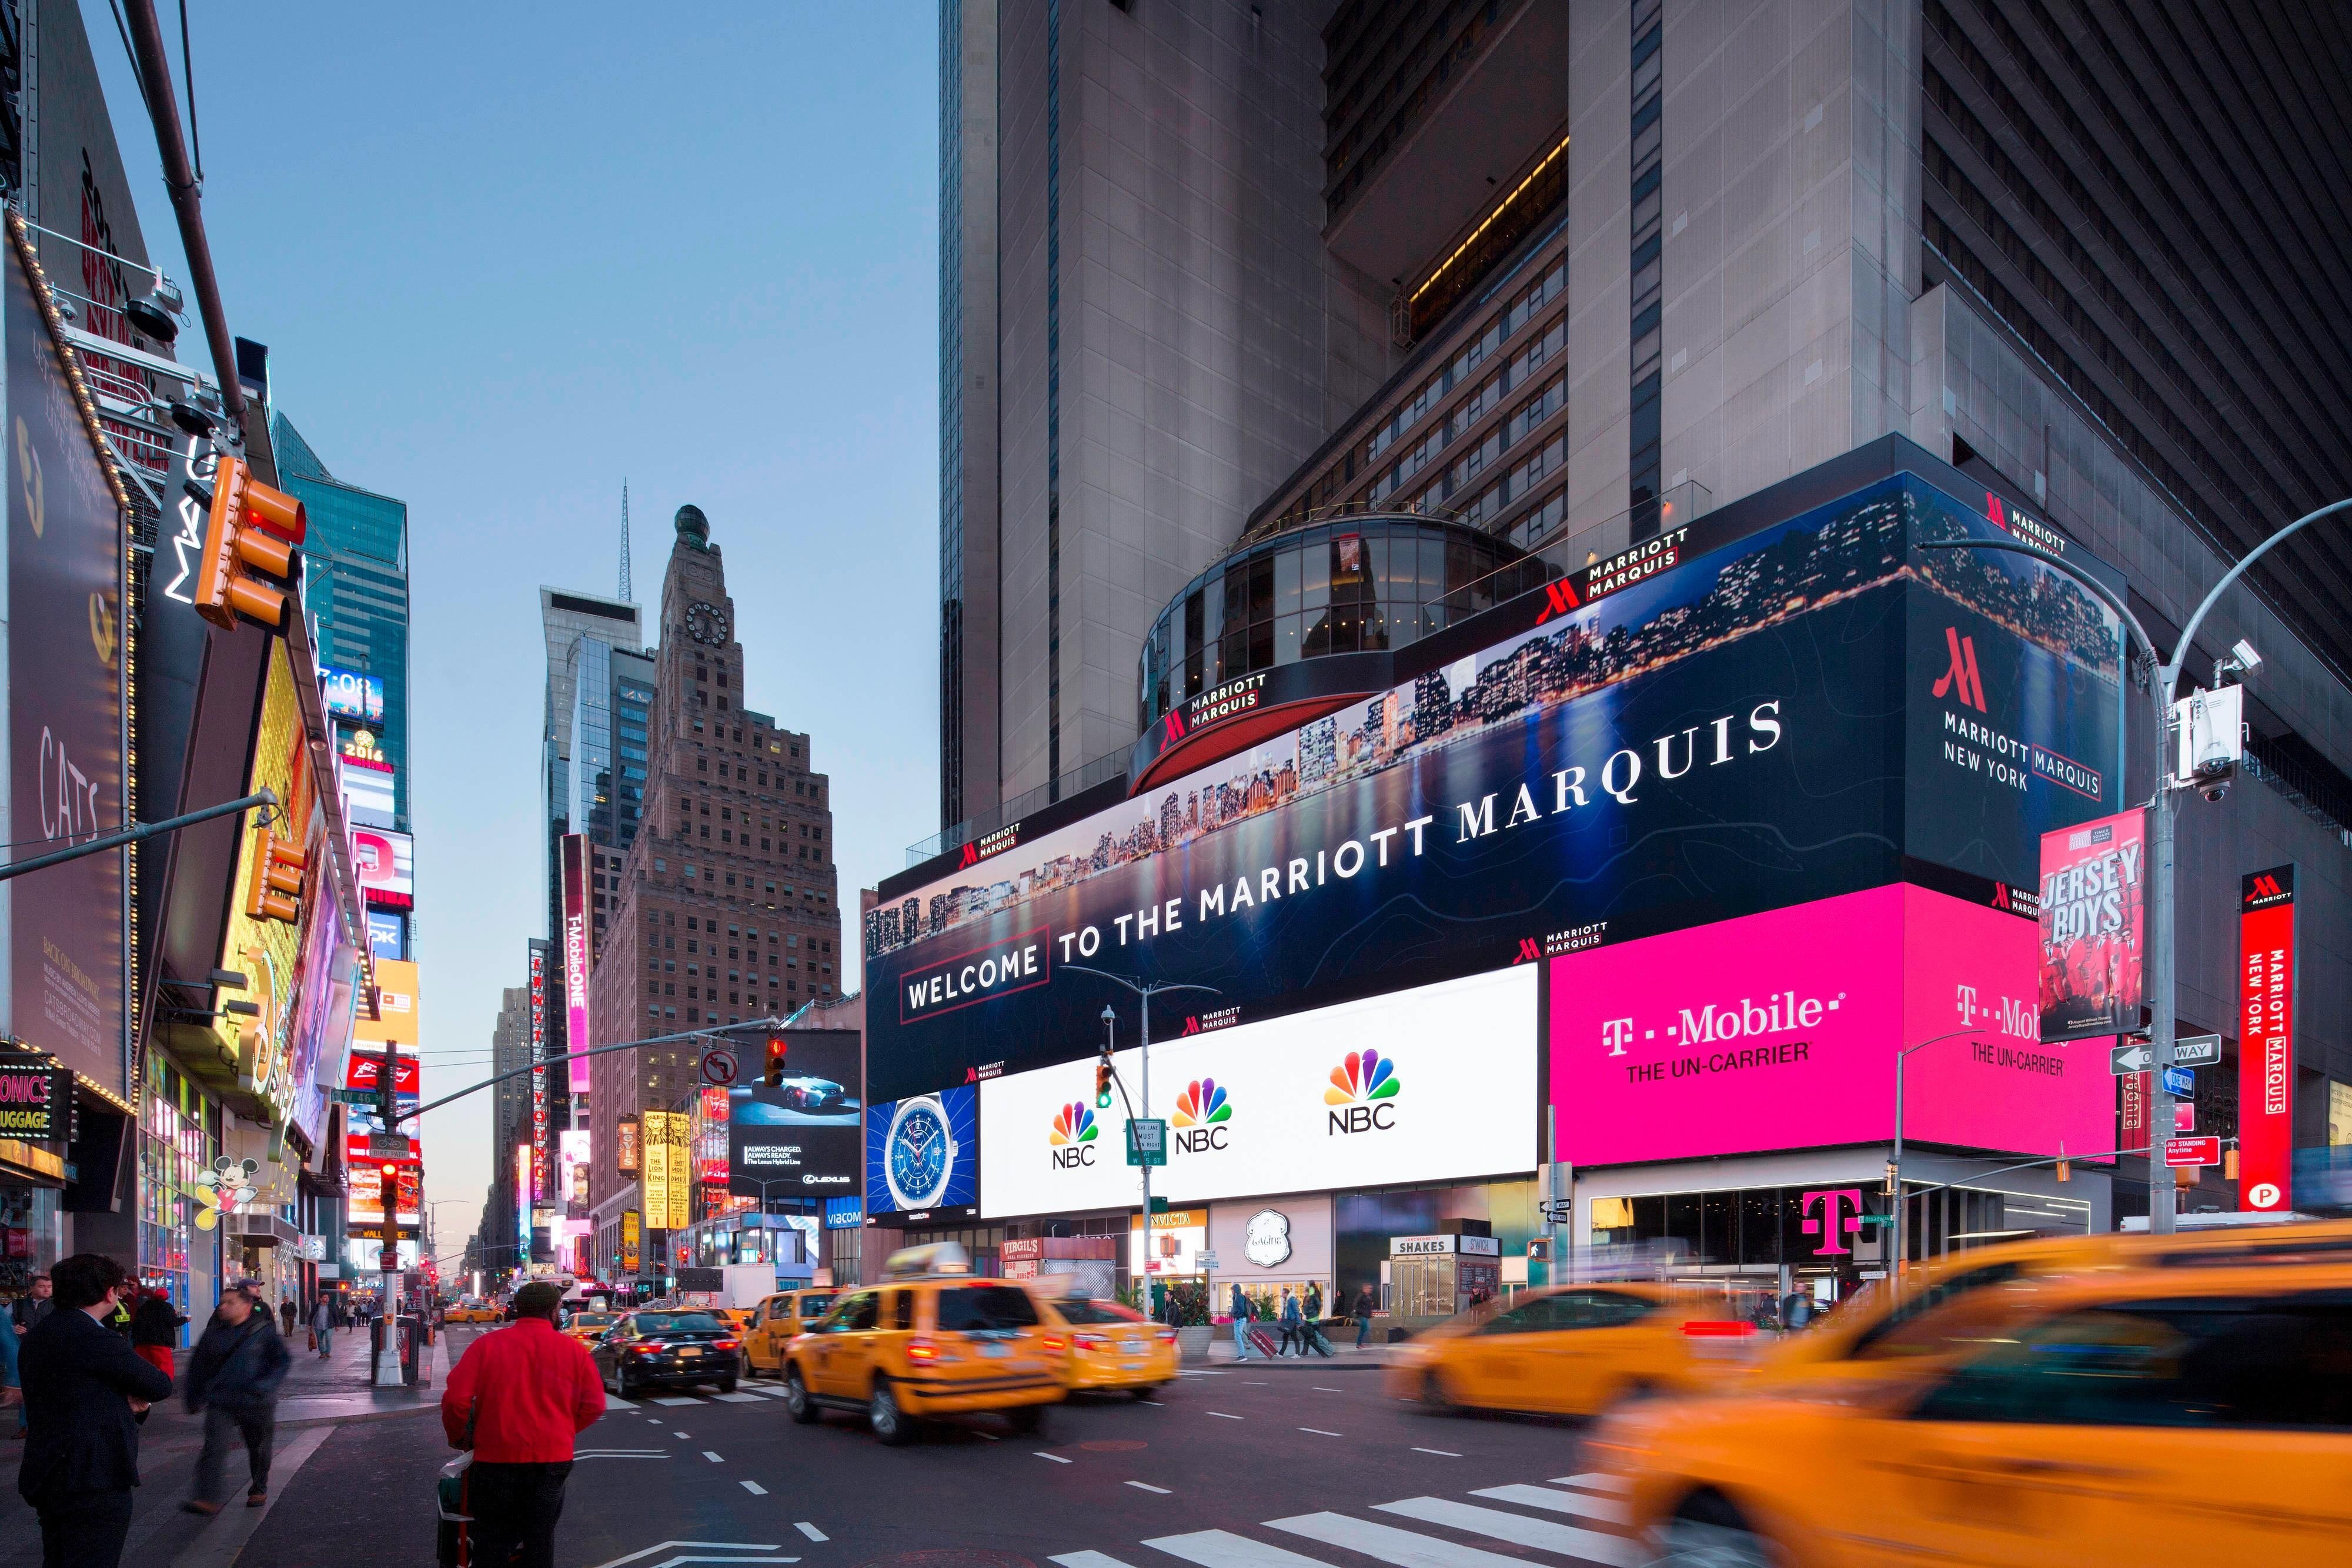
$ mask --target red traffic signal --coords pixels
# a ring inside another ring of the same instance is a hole
[[[771,1087],[781,1087],[788,1050],[788,1041],[782,1033],[772,1033],[766,1038],[763,1077],[764,1084]]]
[[[302,542],[308,528],[303,503],[253,478],[245,460],[224,455],[215,474],[207,528],[199,565],[194,608],[206,620],[224,628],[233,628],[240,615],[274,630],[283,624],[287,590],[247,575],[254,571],[290,585],[297,571],[293,546]]]
[[[245,909],[249,918],[293,923],[299,919],[299,908],[297,900],[307,868],[307,855],[292,843],[261,829],[254,858],[253,874]]]

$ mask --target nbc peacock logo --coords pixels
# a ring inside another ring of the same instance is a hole
[[[1092,1166],[1099,1130],[1092,1110],[1081,1103],[1074,1103],[1059,1107],[1051,1124],[1048,1139],[1053,1168],[1059,1170]]]
[[[1234,1108],[1228,1090],[1210,1078],[1191,1081],[1178,1096],[1171,1119],[1173,1149],[1178,1153],[1195,1154],[1225,1148]]]
[[[1332,1071],[1323,1097],[1328,1109],[1327,1136],[1391,1130],[1401,1083],[1394,1061],[1371,1049],[1349,1052]]]

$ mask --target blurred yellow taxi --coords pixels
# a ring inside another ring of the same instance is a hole
[[[1478,1307],[1421,1334],[1402,1347],[1387,1370],[1388,1392],[1443,1409],[1482,1409],[1581,1416],[1648,1393],[1690,1390],[1717,1380],[1752,1349],[1758,1331],[1749,1320],[1720,1316],[1724,1307],[1645,1282],[1562,1286],[1521,1292],[1510,1304]]]
[[[604,1335],[625,1314],[611,1312],[580,1311],[572,1313],[562,1332],[585,1343],[592,1343]]]
[[[1627,1521],[1664,1564],[1940,1563],[2095,1568],[2162,1561],[2311,1568],[2352,1558],[2352,1264],[2261,1266],[2176,1258],[2166,1266],[2074,1278],[2009,1281],[1945,1311],[1969,1319],[1965,1350],[1861,1375],[1633,1407],[1604,1421],[1586,1445],[1597,1485],[1622,1495]]]
[[[2352,1264],[2352,1221],[2330,1220],[2252,1227],[2218,1228],[2165,1235],[2105,1234],[2033,1238],[1958,1252],[1907,1270],[1896,1290],[1879,1281],[1807,1329],[1781,1339],[1756,1365],[1759,1385],[1774,1386],[1823,1377],[1848,1379],[1948,1351],[1944,1330],[1957,1325],[1939,1311],[1977,1292],[2014,1283],[2064,1279],[2112,1279],[2137,1270],[2280,1265]]]
[[[1040,1294],[1039,1301],[1055,1333],[1047,1342],[1049,1347],[1058,1339],[1063,1346],[1059,1377],[1068,1390],[1125,1391],[1139,1401],[1177,1378],[1179,1357],[1176,1330],[1149,1322],[1131,1308],[1086,1298]]]
[[[1065,1348],[1033,1297],[1017,1282],[972,1276],[967,1253],[956,1243],[943,1243],[894,1253],[886,1267],[888,1283],[845,1291],[824,1316],[785,1347],[786,1406],[796,1423],[814,1423],[826,1406],[862,1411],[876,1437],[892,1447],[910,1441],[924,1420],[940,1416],[1001,1410],[1017,1433],[1041,1430],[1045,1406],[1064,1397],[1058,1364]]]
[[[840,1292],[829,1287],[780,1292],[764,1299],[753,1311],[746,1334],[747,1373],[752,1376],[782,1375],[785,1346],[829,1311]]]
[[[445,1312],[444,1323],[465,1323],[497,1322],[502,1320],[502,1312],[496,1305],[477,1301],[462,1301]]]

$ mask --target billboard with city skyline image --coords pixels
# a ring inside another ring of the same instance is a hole
[[[1131,1028],[1135,1008],[1124,989],[1069,967],[1215,988],[1162,1000],[1151,1020],[1161,1036],[1293,1011],[1884,884],[1916,862],[2030,889],[2038,831],[2100,813],[2117,789],[2114,623],[2087,594],[2028,558],[2001,558],[1990,569],[1954,553],[1911,550],[1921,537],[2002,537],[1984,517],[1906,474],[1708,549],[1607,597],[1564,608],[1541,591],[1408,651],[1415,672],[1349,707],[897,897],[867,917],[869,1092],[881,1099],[1085,1055],[1100,1043],[1105,1002]],[[1962,646],[1964,683],[1920,650]]]

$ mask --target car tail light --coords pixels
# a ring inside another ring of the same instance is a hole
[[[1758,1332],[1755,1323],[1739,1320],[1694,1320],[1684,1322],[1682,1331],[1687,1338],[1741,1338],[1752,1336]]]
[[[1074,1343],[1079,1350],[1099,1350],[1105,1348],[1109,1343],[1108,1339],[1101,1334],[1087,1333],[1079,1333],[1074,1336]]]
[[[906,1347],[907,1360],[915,1363],[935,1363],[940,1358],[940,1348],[931,1339],[921,1337],[910,1339]]]
[[[1175,1329],[1163,1326],[1157,1330],[1157,1337],[1163,1342],[1173,1342],[1179,1337]]]
[[[666,1351],[669,1348],[666,1343],[656,1342],[643,1343],[631,1347],[631,1354],[638,1355],[653,1355]]]
[[[741,1343],[740,1339],[732,1338],[724,1338],[714,1342],[715,1348],[725,1350],[734,1350],[740,1348]]]
[[[1050,1334],[1040,1336],[1043,1348],[1050,1352],[1059,1352],[1066,1348],[1067,1343],[1062,1336]]]

